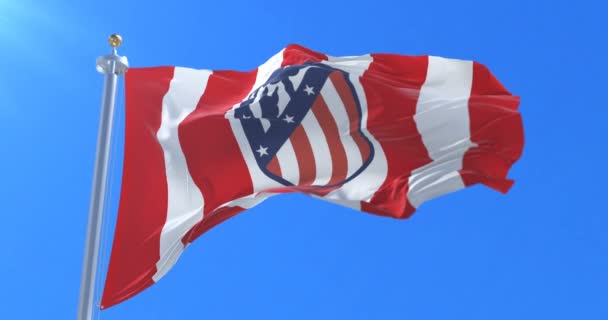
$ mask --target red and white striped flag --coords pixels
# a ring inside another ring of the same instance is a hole
[[[135,295],[163,277],[175,263],[186,245],[214,226],[276,194],[291,192],[301,192],[354,209],[385,216],[407,219],[424,201],[478,183],[506,193],[513,183],[505,178],[511,166],[520,156],[523,146],[523,132],[518,97],[511,95],[484,66],[475,62],[424,56],[377,54],[348,57],[333,57],[291,44],[255,70],[247,72],[197,70],[177,67],[131,68],[126,76],[126,135],[123,177],[118,219],[101,308],[107,308]]]

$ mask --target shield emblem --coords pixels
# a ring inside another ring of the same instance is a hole
[[[260,169],[269,177],[286,186],[321,188],[335,188],[351,180],[362,172],[369,165],[374,155],[373,145],[362,129],[362,114],[360,100],[347,72],[319,63],[305,63],[305,64],[283,67],[275,71],[267,82],[251,93],[234,111],[234,117],[240,120],[246,136]]]

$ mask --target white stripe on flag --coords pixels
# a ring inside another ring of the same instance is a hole
[[[339,96],[330,78],[328,79],[322,89],[321,93],[335,121],[339,131],[341,142],[344,147],[347,159],[348,170],[347,173],[347,177],[351,175],[362,166],[362,158],[361,151],[351,136],[350,127],[350,121],[343,102]]]
[[[326,196],[329,200],[353,200],[368,201],[380,187],[386,178],[388,169],[386,157],[380,144],[367,129],[368,109],[365,93],[360,81],[360,78],[369,67],[373,60],[372,56],[368,55],[354,57],[330,57],[326,64],[333,67],[343,70],[349,73],[349,79],[354,87],[360,102],[362,115],[362,131],[364,135],[368,137],[374,149],[375,153],[374,157],[368,168],[352,180],[342,186],[338,189],[333,191]],[[351,203],[349,207],[358,209],[361,207]],[[339,201],[333,201],[339,203]]]
[[[208,79],[212,72],[207,70],[198,70],[183,68],[175,68],[173,77],[168,91],[163,98],[161,124],[156,136],[163,150],[167,182],[167,218],[160,236],[160,260],[156,263],[157,271],[153,278],[154,282],[159,279],[172,267],[183,250],[182,237],[197,223],[203,219],[204,198],[200,191],[193,181],[190,175],[184,155],[178,138],[178,126],[196,107],[206,87]]]
[[[325,185],[330,181],[332,174],[332,161],[330,152],[326,137],[318,121],[311,110],[309,111],[302,121],[301,125],[307,136],[313,152],[316,170],[316,177],[312,184],[319,186]]]
[[[236,199],[218,207],[218,208],[231,207],[239,207],[245,209],[249,209],[255,206],[269,198],[277,194],[276,193],[262,192],[240,198]]]
[[[256,80],[250,92],[251,93],[256,89],[264,84],[269,79],[273,72],[281,67],[283,61],[284,55],[284,49],[273,56],[267,61],[265,63],[258,67],[257,71]]]
[[[281,171],[283,178],[297,186],[299,179],[299,168],[297,160],[293,146],[288,138],[279,150],[276,155]]]
[[[417,207],[425,201],[432,198],[464,188],[462,180],[458,172],[462,167],[463,156],[472,144],[470,140],[468,101],[470,94],[472,82],[472,62],[430,56],[428,64],[427,77],[421,89],[417,104],[415,119],[416,125],[428,152],[433,161],[426,165],[413,171],[409,179],[409,189],[408,196],[412,206]]]

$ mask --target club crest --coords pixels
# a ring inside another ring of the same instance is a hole
[[[251,149],[260,168],[267,176],[286,186],[309,186],[321,188],[337,187],[351,180],[362,172],[369,165],[374,155],[373,145],[362,129],[362,114],[360,100],[347,72],[319,63],[306,63],[306,64],[283,67],[275,71],[265,83],[250,94],[234,111],[234,117],[240,121]]]

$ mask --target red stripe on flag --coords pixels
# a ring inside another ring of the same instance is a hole
[[[481,183],[500,192],[506,193],[514,182],[506,178],[509,170],[515,161],[520,158],[524,143],[522,119],[517,109],[519,104],[519,98],[511,95],[483,64],[473,63],[473,80],[469,105],[471,141],[477,145],[466,152],[463,161],[463,169],[459,172],[466,186]]]
[[[155,136],[161,124],[162,100],[169,88],[174,72],[174,67],[144,68],[131,68],[126,75],[126,116],[124,162],[121,193],[116,227],[109,267],[101,304],[102,309],[112,306],[132,296],[153,284],[152,276],[157,272],[156,264],[159,259],[160,234],[166,220],[167,206],[167,189],[163,151]]]
[[[428,56],[407,56],[384,54],[374,54],[373,60],[368,69],[361,78],[361,83],[365,91],[368,108],[368,117],[367,128],[380,144],[386,157],[388,167],[387,176],[383,184],[368,203],[362,205],[362,210],[370,213],[401,218],[407,218],[414,212],[414,208],[409,202],[407,196],[409,188],[409,176],[413,170],[431,162],[429,155],[418,131],[414,119],[419,92],[426,78],[428,63]]]
[[[326,138],[329,148],[332,161],[332,176],[327,185],[332,185],[338,183],[346,179],[348,167],[347,158],[345,149],[340,139],[340,133],[337,125],[322,95],[319,95],[312,107],[312,111],[320,125]]]
[[[362,136],[359,130],[359,113],[358,108],[345,77],[344,73],[337,71],[335,71],[330,74],[330,79],[344,104],[349,119],[351,136],[357,145],[362,157],[364,161],[369,157],[370,150],[369,146]]]
[[[214,72],[209,78],[206,89],[196,108],[179,126],[179,133],[180,143],[188,165],[189,171],[195,183],[205,198],[204,216],[203,220],[193,227],[182,239],[185,244],[190,243],[208,229],[203,226],[209,225],[208,214],[227,202],[249,195],[253,193],[253,187],[248,168],[232,130],[229,120],[225,118],[224,114],[248,95],[255,81],[257,71],[248,72],[222,71]],[[227,219],[233,215],[222,215]]]
[[[405,208],[399,208],[400,212],[399,214],[394,214],[387,210],[391,207],[385,207],[370,203],[362,201],[360,202],[361,206],[361,211],[376,215],[383,216],[388,216],[398,218],[407,218],[411,216],[416,210],[409,201],[405,200]],[[399,197],[399,195],[396,195],[395,198]]]
[[[277,158],[276,155],[272,159],[267,166],[267,169],[273,174],[277,176],[281,177],[282,175],[281,169]]]
[[[302,186],[311,185],[316,177],[316,166],[313,151],[309,140],[302,125],[298,125],[292,134],[290,138],[298,164],[299,170],[299,179],[298,186]]]
[[[193,241],[200,236],[215,226],[228,219],[242,212],[247,209],[236,206],[234,207],[223,207],[206,214],[203,220],[192,228],[186,236],[184,236],[184,243],[189,243]]]
[[[306,62],[318,62],[325,61],[329,58],[326,55],[309,49],[296,44],[290,44],[284,49],[283,54],[283,60],[281,66],[286,66],[293,65],[302,64]]]

